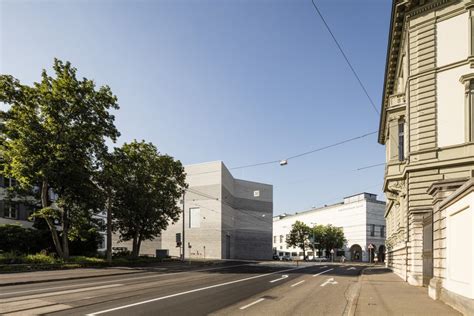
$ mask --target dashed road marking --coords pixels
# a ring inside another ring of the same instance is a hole
[[[300,281],[290,286],[293,287],[297,286],[305,282],[305,280],[301,280],[303,281]]]
[[[268,282],[272,283],[283,280],[289,277],[287,276],[289,275],[282,275],[282,277]]]
[[[334,270],[333,268],[326,270],[318,273],[312,276],[315,277],[328,272]]]
[[[240,307],[240,310],[244,310],[245,309],[261,302],[265,300],[264,298],[261,298],[247,305]]]

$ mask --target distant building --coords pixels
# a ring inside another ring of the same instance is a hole
[[[330,224],[334,226],[342,228],[347,242],[346,246],[338,251],[336,255],[340,256],[344,255],[347,260],[358,261],[369,261],[369,245],[373,246],[372,258],[376,254],[380,260],[384,260],[385,248],[385,221],[384,216],[385,206],[385,202],[377,200],[376,195],[368,193],[363,193],[344,198],[343,202],[292,214],[285,214],[273,217],[273,248],[275,253],[280,256],[287,256],[302,258],[303,254],[301,248],[288,247],[286,243],[286,237],[289,233],[293,224],[297,221],[300,221],[311,227],[317,224],[325,225]],[[310,258],[314,255],[310,248],[307,254]]]
[[[186,178],[189,187],[186,191],[184,200],[185,220],[184,235],[185,257],[197,259],[271,259],[272,255],[273,188],[271,185],[237,179],[233,177],[222,161],[204,163],[185,166]],[[182,219],[171,225],[155,240],[142,242],[140,254],[145,255],[155,255],[156,250],[167,250],[170,256],[178,257],[182,255],[182,247],[178,247],[183,235],[183,224]],[[114,247],[126,246],[131,251],[131,242],[117,243],[117,236],[114,236]]]
[[[15,198],[10,200],[8,197],[8,188],[16,185],[16,181],[10,178],[4,177],[0,175],[0,224],[11,224],[20,225],[26,228],[31,228],[33,225],[33,221],[29,220],[29,217],[35,209],[34,203],[25,203],[21,199]]]

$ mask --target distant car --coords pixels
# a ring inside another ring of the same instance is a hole
[[[292,257],[289,255],[283,255],[281,260],[284,261],[292,261]]]
[[[276,254],[273,255],[273,260],[277,260],[277,261],[281,260],[280,256],[279,256]]]
[[[314,261],[322,262],[326,262],[327,260],[327,258],[325,257],[318,257],[314,258]]]

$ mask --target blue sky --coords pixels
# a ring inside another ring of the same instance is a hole
[[[0,0],[0,72],[10,74],[28,84],[39,80],[42,68],[50,70],[54,57],[71,61],[82,76],[95,80],[99,85],[108,84],[118,97],[121,108],[116,114],[116,124],[122,134],[118,144],[135,139],[151,141],[163,152],[189,164],[222,159],[229,168],[249,164],[281,159],[378,129],[379,118],[347,66],[309,0],[230,0],[82,1]],[[292,160],[284,168],[276,164],[232,171],[235,177],[274,184],[274,213],[290,212],[340,201],[342,197],[364,191],[370,191],[382,197],[383,166],[360,171],[356,168],[384,162],[384,148],[377,143],[376,135],[324,151]],[[317,0],[318,5],[378,107],[380,107],[391,4],[391,0]]]

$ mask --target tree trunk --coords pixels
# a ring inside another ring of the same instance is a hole
[[[112,217],[111,202],[110,197],[108,197],[107,202],[107,251],[107,261],[109,264],[112,263]]]
[[[138,229],[133,238],[132,245],[132,256],[134,257],[138,257],[139,253],[139,234]]]
[[[69,243],[68,237],[69,223],[68,211],[67,210],[63,210],[61,214],[62,228],[63,229],[62,236],[62,244],[63,254],[62,258],[64,259],[68,259],[69,257],[69,247],[68,243]]]
[[[139,256],[140,252],[141,244],[142,240],[141,236],[140,236],[137,243],[137,257]]]
[[[56,227],[52,221],[48,218],[44,217],[49,228],[52,236],[53,242],[55,246],[58,256],[63,257],[63,253],[60,240],[57,232]],[[45,208],[49,206],[48,195],[48,183],[45,179],[42,182],[41,194],[41,198],[42,208]]]
[[[58,256],[62,258],[63,257],[63,253],[60,240],[55,226],[54,223],[52,223],[50,219],[45,217],[45,219],[50,230],[52,235],[53,242],[55,246]]]

